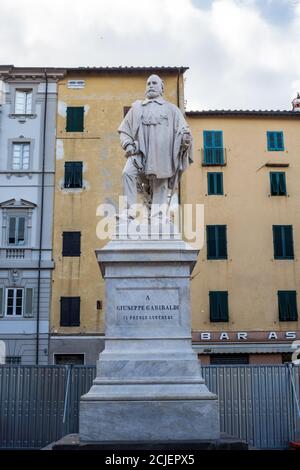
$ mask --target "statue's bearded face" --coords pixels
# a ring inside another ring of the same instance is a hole
[[[162,95],[163,91],[163,87],[161,79],[156,75],[152,75],[148,78],[146,88],[146,95],[148,99],[152,99]]]

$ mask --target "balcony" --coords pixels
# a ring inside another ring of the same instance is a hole
[[[25,249],[23,248],[7,248],[6,251],[6,259],[24,259],[25,257]]]
[[[54,269],[54,262],[52,258],[52,248],[43,248],[42,253],[41,260],[39,259],[40,255],[40,249],[26,246],[21,247],[15,246],[0,246],[0,264],[1,268],[5,268],[10,269],[19,268],[38,269],[41,267],[44,269]]]
[[[202,159],[201,157],[202,162],[202,166],[225,166],[226,164],[226,149],[222,147],[216,147],[214,148],[202,148],[201,151]]]

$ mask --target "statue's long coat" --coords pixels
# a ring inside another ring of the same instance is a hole
[[[147,176],[154,175],[158,178],[171,178],[175,173],[179,164],[179,155],[183,132],[189,129],[180,109],[171,103],[166,101],[161,97],[150,100],[147,99],[143,101],[139,100],[134,103],[122,122],[118,130],[120,134],[121,143],[124,150],[129,143],[134,143],[138,151],[144,158],[145,173]],[[184,171],[193,160],[191,147],[184,154],[182,161],[180,163],[180,171]]]

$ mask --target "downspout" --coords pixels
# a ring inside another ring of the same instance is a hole
[[[42,170],[41,200],[40,211],[41,209],[40,225],[39,248],[38,271],[37,307],[36,330],[36,365],[40,364],[39,363],[39,359],[40,327],[39,323],[40,319],[40,300],[41,278],[41,270],[42,252],[43,230],[44,208],[44,199],[45,177],[45,164],[46,142],[46,135],[47,113],[48,85],[48,79],[46,69],[45,70],[45,101],[44,108],[43,131]]]
[[[177,79],[177,105],[180,109],[180,69],[178,70]],[[178,186],[178,204],[180,208],[181,200],[181,189],[180,178],[177,179],[179,179]],[[181,223],[181,222],[182,221],[178,222]],[[180,215],[180,212],[179,213]]]

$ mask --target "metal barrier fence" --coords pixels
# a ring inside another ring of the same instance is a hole
[[[0,365],[0,448],[41,448],[67,434],[78,432],[79,397],[89,390],[96,371],[95,367],[83,366],[10,366]],[[220,406],[221,430],[227,434],[247,441],[251,447],[259,449],[286,448],[289,441],[294,440],[297,426],[297,418],[299,423],[299,401],[300,367],[289,367],[284,366],[206,366],[202,367],[204,378],[210,390],[218,394]]]

